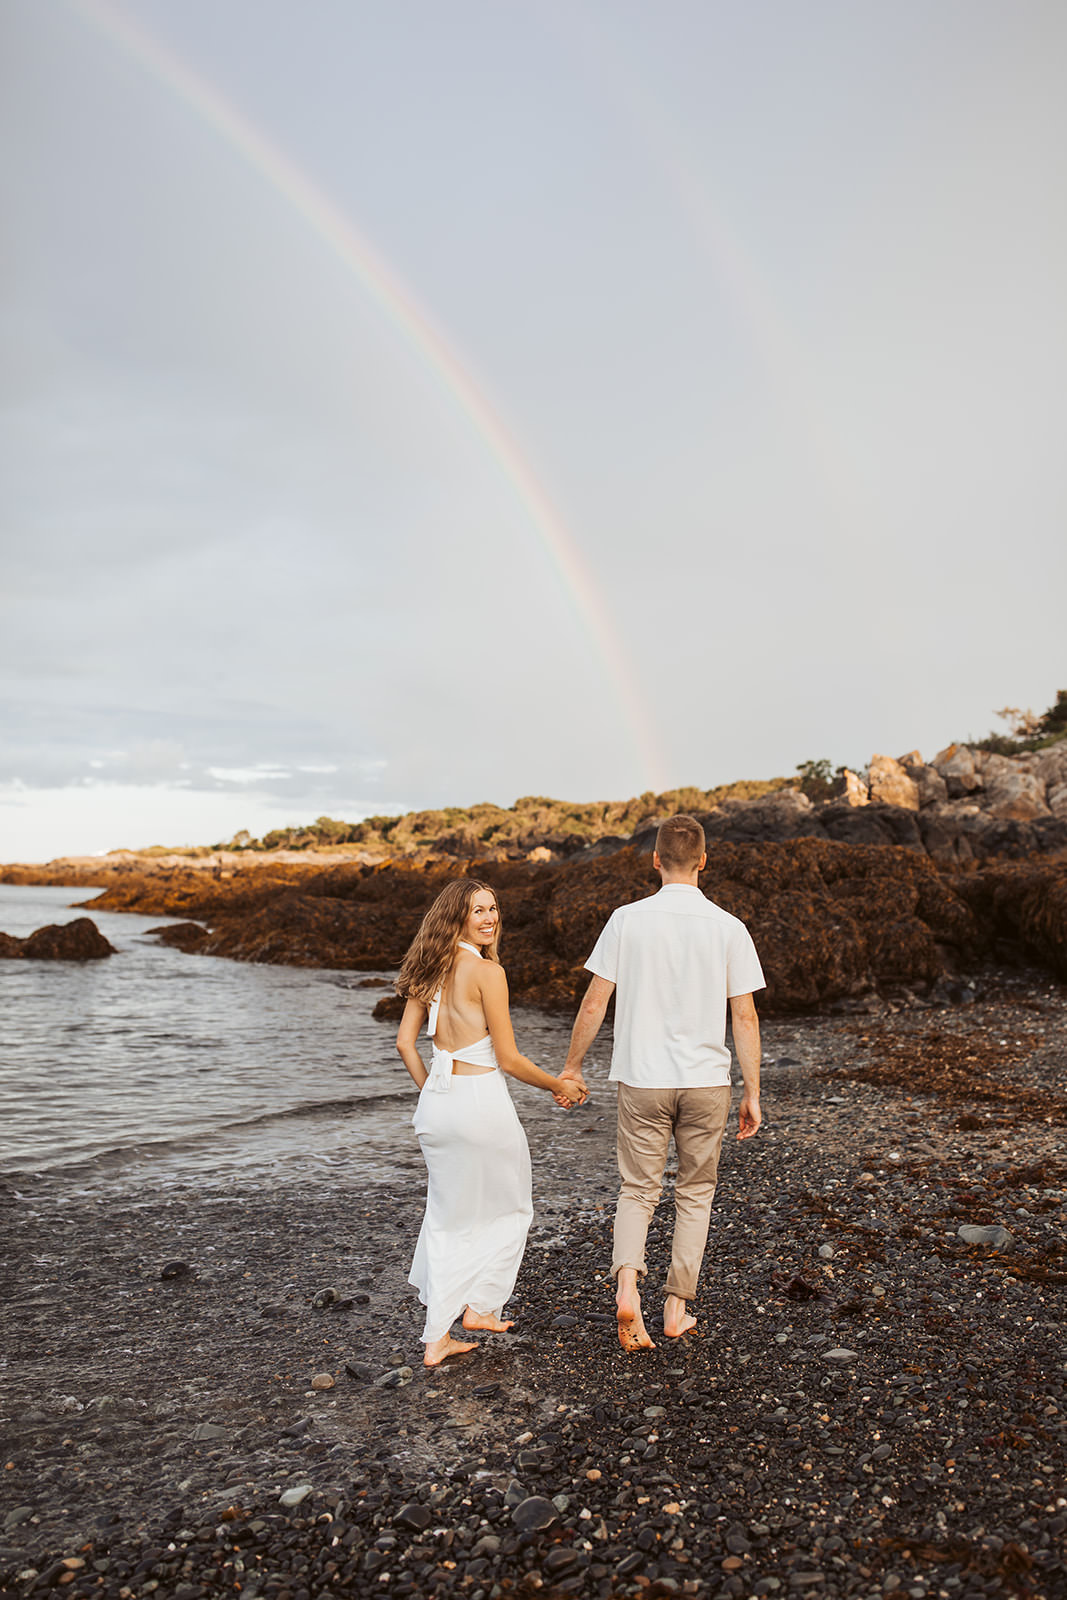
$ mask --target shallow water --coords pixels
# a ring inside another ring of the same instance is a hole
[[[410,1126],[415,1090],[394,1049],[394,1028],[370,1016],[382,989],[361,987],[368,974],[252,965],[171,951],[146,935],[169,918],[98,912],[71,903],[91,899],[92,890],[0,885],[0,930],[22,936],[40,926],[89,914],[120,953],[89,963],[0,960],[0,1174],[63,1173],[79,1188],[185,1184],[231,1177],[268,1182],[291,1176],[378,1177],[408,1173],[421,1182],[424,1166]],[[514,1019],[520,1047],[552,1071],[561,1065],[569,1033],[568,1021],[517,1008]],[[545,1094],[512,1084],[524,1123],[561,1116]]]

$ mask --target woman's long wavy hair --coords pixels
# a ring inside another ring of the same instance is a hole
[[[470,908],[476,894],[483,890],[492,895],[497,905],[498,919],[493,943],[485,949],[484,958],[498,963],[498,949],[502,926],[496,892],[491,885],[472,878],[459,878],[451,881],[442,889],[425,915],[415,938],[405,955],[396,984],[397,994],[406,999],[414,999],[428,1005],[441,989],[455,959],[458,943],[470,914]]]

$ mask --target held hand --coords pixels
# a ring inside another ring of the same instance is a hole
[[[557,1104],[568,1110],[575,1106],[584,1104],[588,1096],[588,1090],[583,1080],[567,1075],[561,1075],[557,1080],[559,1087],[554,1093],[553,1097]]]
[[[559,1079],[562,1090],[571,1104],[583,1105],[588,1097],[588,1088],[580,1072],[576,1073],[572,1072],[568,1073],[565,1068]]]
[[[752,1137],[759,1129],[762,1119],[758,1097],[745,1093],[742,1097],[739,1108],[739,1123],[737,1137],[740,1141]]]

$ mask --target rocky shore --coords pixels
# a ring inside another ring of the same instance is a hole
[[[1067,740],[1015,758],[954,745],[926,765],[913,753],[899,762],[875,756],[863,775],[845,773],[844,792],[818,804],[788,786],[746,799],[730,794],[699,815],[709,837],[709,863],[700,885],[713,899],[748,922],[769,977],[764,1007],[782,1013],[838,1006],[858,1008],[895,986],[936,995],[997,963],[1037,962],[1067,978]],[[94,908],[179,918],[182,925],[160,928],[159,938],[186,951],[261,963],[375,971],[397,967],[432,897],[457,870],[483,877],[499,890],[505,914],[505,956],[513,997],[544,1007],[572,1009],[587,980],[582,964],[610,910],[657,887],[650,860],[656,819],[668,809],[651,796],[637,831],[628,840],[604,833],[579,850],[553,834],[523,835],[524,849],[506,850],[461,830],[438,837],[410,825],[413,846],[406,855],[376,860],[352,846],[332,852],[229,852],[115,857],[0,869],[0,881],[101,886]]]
[[[227,1185],[93,1197],[59,1177],[18,1180],[3,1191],[4,1497],[0,1525],[0,1586],[6,1594],[193,1600],[227,1594],[297,1600],[342,1593],[497,1600],[503,1596],[910,1596],[910,1600],[1064,1596],[1064,1324],[1063,985],[1037,972],[1021,972],[947,1007],[913,1000],[866,1017],[780,1018],[766,1024],[765,1129],[745,1145],[727,1138],[695,1338],[625,1357],[615,1341],[607,1269],[614,1183],[612,1101],[602,1081],[584,1110],[531,1129],[538,1213],[514,1304],[517,1328],[444,1370],[421,1368],[417,1306],[403,1285],[423,1199],[410,1185]],[[663,1210],[650,1261],[657,1283],[665,1266]]]

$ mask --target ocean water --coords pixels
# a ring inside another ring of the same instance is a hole
[[[146,933],[169,919],[91,910],[92,889],[0,886],[0,930],[22,936],[40,926],[89,914],[119,954],[94,963],[0,960],[0,1175],[17,1184],[18,1175],[53,1174],[78,1188],[186,1185],[235,1178],[254,1183],[335,1173],[346,1181],[409,1174],[421,1184],[425,1168],[410,1125],[415,1089],[394,1048],[394,1026],[374,1021],[370,1012],[384,989],[360,986],[371,974],[250,965],[166,949]],[[558,1070],[566,1051],[568,1022],[517,1007],[513,1018],[520,1047],[549,1070]],[[546,1094],[510,1083],[526,1125],[560,1115]]]

